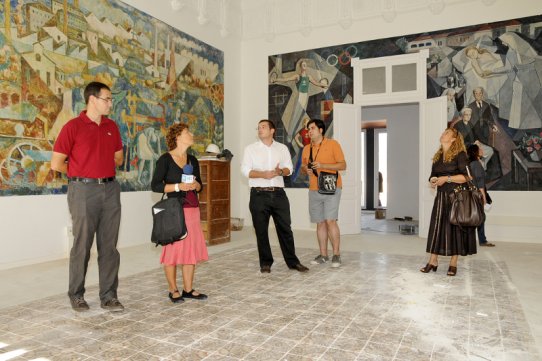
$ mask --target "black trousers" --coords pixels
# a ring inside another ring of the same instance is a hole
[[[291,227],[290,207],[288,198],[285,192],[282,188],[278,188],[274,191],[260,191],[253,188],[252,187],[249,206],[251,212],[253,225],[255,229],[260,263],[260,267],[265,266],[271,266],[274,262],[269,241],[268,230],[270,217],[273,217],[274,222],[281,250],[287,266],[291,268],[300,263],[295,253],[294,239]]]

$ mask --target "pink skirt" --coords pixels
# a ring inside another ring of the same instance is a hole
[[[208,260],[208,253],[206,244],[200,221],[200,211],[199,206],[195,208],[184,208],[185,220],[188,232],[187,238],[162,247],[162,253],[160,259],[160,263],[166,265],[187,265],[196,264],[200,262]]]

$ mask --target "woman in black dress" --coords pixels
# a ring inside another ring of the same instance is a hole
[[[432,211],[426,250],[430,255],[429,263],[419,271],[426,273],[432,271],[436,272],[438,265],[438,255],[451,257],[447,276],[456,276],[458,255],[466,256],[467,255],[476,254],[476,244],[475,227],[461,227],[450,224],[450,210],[451,206],[450,195],[456,186],[467,181],[467,169],[468,161],[462,136],[455,128],[448,128],[442,133],[440,140],[441,146],[433,157],[433,162],[430,180],[430,186],[437,189],[437,193]]]

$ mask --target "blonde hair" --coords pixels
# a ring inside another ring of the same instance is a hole
[[[466,152],[466,150],[462,134],[457,131],[457,129],[449,127],[445,130],[453,132],[455,139],[451,144],[451,145],[443,159],[444,163],[448,163],[452,161],[457,157],[460,152]],[[443,149],[442,144],[433,157],[433,164],[440,160],[443,155]]]

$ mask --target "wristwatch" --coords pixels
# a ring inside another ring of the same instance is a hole
[[[451,177],[452,176],[448,176],[447,181],[447,183],[451,183],[452,182]]]
[[[178,183],[175,183],[175,192],[180,192],[179,185]]]

